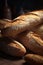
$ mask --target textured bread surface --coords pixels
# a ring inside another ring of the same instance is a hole
[[[35,32],[31,32],[27,31],[27,32],[19,34],[16,39],[20,42],[28,49],[29,49],[35,53],[41,55],[43,55],[43,41],[42,37],[41,39],[39,35],[34,33]]]
[[[26,50],[24,46],[20,43],[18,41],[7,38],[0,38],[0,50],[12,56],[18,56],[19,57],[23,56],[26,52]]]
[[[43,9],[42,12],[38,11],[38,12],[39,12],[36,16],[36,14],[34,14],[34,12],[31,13],[31,12],[20,16],[16,18],[12,21],[13,22],[9,24],[9,23],[4,27],[7,27],[2,30],[2,35],[6,37],[14,37],[18,34],[28,29],[29,30],[38,25],[42,23],[43,23],[43,19],[42,21],[43,17]],[[35,13],[37,13],[37,11],[35,12]],[[39,14],[41,15],[37,15]]]
[[[25,61],[29,62],[33,63],[31,62],[36,63],[43,64],[43,56],[38,55],[34,54],[28,54],[24,56]]]

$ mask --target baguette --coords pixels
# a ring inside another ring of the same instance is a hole
[[[21,57],[22,56],[26,53],[26,50],[24,46],[18,42],[18,41],[7,38],[0,38],[0,51],[7,53],[8,55]]]
[[[43,56],[38,55],[34,54],[27,54],[24,56],[24,60],[28,62],[29,64],[29,62],[34,63],[38,63],[40,64],[38,65],[43,64]]]
[[[33,52],[37,54],[43,55],[43,40],[39,37],[40,36],[32,32],[24,32],[26,33],[19,34],[16,38],[17,40],[23,44],[26,48],[31,50]]]
[[[5,29],[2,30],[2,35],[6,37],[17,37],[15,36],[22,32],[28,29],[29,30],[38,25],[42,23],[43,23],[42,19],[43,17],[41,18],[40,16],[29,13],[27,14],[25,14],[18,17],[13,20],[10,26],[5,28]],[[41,16],[43,13],[40,13]],[[37,12],[37,11],[36,10],[36,12]],[[42,10],[42,12],[43,12],[43,11]],[[7,23],[7,25],[8,25],[8,24]]]

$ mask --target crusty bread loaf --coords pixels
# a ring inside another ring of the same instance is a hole
[[[24,46],[18,42],[18,41],[7,38],[0,38],[0,50],[12,56],[16,56],[20,57],[24,55],[26,52],[26,50]]]
[[[26,60],[29,64],[29,62],[34,63],[39,63],[39,65],[42,64],[43,65],[43,56],[38,55],[34,54],[27,54],[24,56],[25,62]]]
[[[37,54],[43,55],[43,40],[39,37],[40,36],[32,32],[24,32],[24,33],[17,35],[19,36],[15,39],[19,39],[17,40],[22,43],[26,48],[31,50],[33,52]]]
[[[29,13],[22,15],[14,19],[10,25],[4,29],[2,31],[2,35],[8,37],[14,37],[18,34],[28,29],[29,30],[35,26],[36,26],[41,23],[43,23],[42,19],[43,17],[41,15],[43,14],[43,10],[42,9],[42,13],[39,13],[40,15],[41,16]],[[8,25],[7,23],[6,27]],[[37,11],[36,10],[36,12],[37,12]],[[40,12],[40,11],[39,10],[39,12]]]

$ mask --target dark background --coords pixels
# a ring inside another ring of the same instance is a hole
[[[39,9],[43,9],[43,0],[7,0],[8,2],[8,4],[11,10],[12,14],[12,18],[14,18],[21,14],[23,13],[19,11],[21,11],[21,7],[22,8],[24,12],[35,10]],[[3,16],[3,10],[2,12],[5,0],[0,0],[0,18],[4,17]],[[14,9],[14,13],[13,11]]]

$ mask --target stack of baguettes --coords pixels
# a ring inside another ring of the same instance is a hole
[[[31,56],[34,56],[34,54],[32,55],[30,54],[23,58],[28,59],[28,61],[32,61],[32,60],[37,62],[38,61],[40,63],[41,60],[41,63],[43,63],[43,10],[37,10],[37,11],[28,12],[28,13],[21,15],[16,18],[12,20],[4,19],[4,20],[0,20],[0,30],[1,30],[1,36],[0,36],[0,49],[6,53],[12,55],[12,56],[23,56],[26,53],[27,50],[26,50],[26,48],[31,50],[31,51],[36,54],[35,56],[34,59]],[[39,58],[40,57],[40,54],[42,56],[41,59]],[[35,58],[38,58],[35,60]],[[39,59],[40,61],[38,61]],[[6,40],[6,41],[5,40]],[[19,42],[18,42],[19,41]],[[30,56],[30,57],[29,57]],[[31,57],[31,58],[30,57]],[[36,60],[37,60],[37,61]]]

